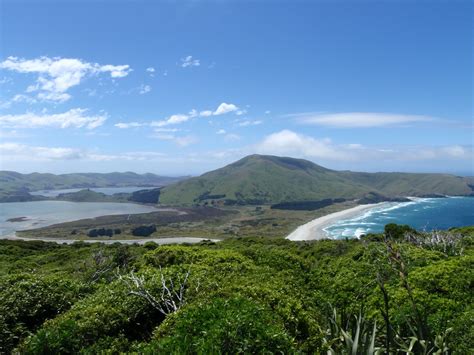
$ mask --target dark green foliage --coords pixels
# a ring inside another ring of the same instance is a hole
[[[341,203],[347,200],[340,198],[338,199],[326,199],[315,201],[305,201],[285,202],[277,204],[271,205],[271,209],[294,210],[305,210],[310,211],[315,210],[331,205],[335,203]]]
[[[20,340],[33,332],[47,320],[54,318],[59,314],[70,308],[87,290],[84,286],[77,282],[57,277],[25,275],[18,275],[0,278],[0,353],[11,351],[18,342]]]
[[[395,354],[416,338],[412,351],[423,354],[423,344],[436,350],[435,338],[452,353],[471,354],[474,348],[473,300],[474,254],[471,244],[465,244],[462,255],[433,249],[422,243],[414,243],[398,236],[405,227],[391,226],[388,231],[397,237],[378,236],[372,240],[327,240],[310,243],[296,243],[281,239],[249,238],[230,239],[217,243],[160,246],[154,243],[139,246],[88,244],[60,245],[36,242],[0,241],[0,277],[2,290],[0,306],[1,340],[6,353],[16,347],[19,353],[49,354],[54,353],[280,353],[326,353],[331,350],[343,354],[348,348],[345,338],[355,340],[360,329],[358,348],[365,354],[371,349],[371,338],[376,324],[374,348],[389,348]],[[162,275],[173,290],[179,290],[183,276],[189,272],[189,277],[184,285],[182,308],[165,316],[144,297],[130,292],[138,289],[123,281],[128,274],[143,279],[144,290],[158,301],[163,290]]]
[[[402,240],[405,236],[406,233],[416,233],[416,230],[407,225],[399,225],[392,223],[385,225],[384,232],[384,234],[387,238],[395,240]]]
[[[142,226],[139,226],[132,229],[132,231],[131,231],[133,236],[140,236],[147,237],[151,235],[152,233],[156,232],[156,227],[157,226],[153,225],[144,226],[146,225]]]
[[[160,194],[160,190],[161,189],[157,188],[156,189],[146,190],[142,190],[134,192],[132,194],[128,199],[129,201],[143,203],[147,203],[154,204],[158,203]]]
[[[88,233],[88,237],[94,237],[105,236],[112,237],[114,234],[114,230],[112,229],[98,228],[100,229],[91,229]]]
[[[407,202],[411,201],[410,199],[403,197],[388,197],[379,193],[373,192],[369,192],[369,193],[365,195],[360,199],[358,201],[359,204],[370,204],[383,202],[387,201],[396,202]]]
[[[138,346],[138,351],[148,353],[178,353],[183,354],[190,353],[209,354],[228,353],[248,354],[273,353],[292,353],[296,351],[292,338],[286,332],[282,322],[271,309],[245,299],[236,297],[227,299],[217,298],[205,302],[199,301],[183,309],[168,318],[164,324],[159,328],[150,344]]]

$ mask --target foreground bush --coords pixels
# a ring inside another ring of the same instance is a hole
[[[241,298],[234,298],[228,299],[216,298],[209,302],[198,302],[189,305],[167,319],[157,330],[154,337],[150,344],[137,346],[136,351],[147,353],[193,353],[206,354],[229,353],[290,353],[295,352],[294,342],[284,329],[282,321],[269,309],[257,303]]]
[[[433,248],[433,240],[409,240],[393,232],[412,233],[403,227],[391,226],[387,234],[359,240],[319,241],[311,243],[299,243],[261,238],[231,239],[222,242],[193,245],[160,246],[155,244],[126,246],[77,243],[73,246],[0,242],[0,333],[3,352],[11,352],[15,345],[20,353],[48,354],[59,353],[312,353],[343,353],[357,348],[367,352],[375,350],[422,354],[441,350],[441,353],[474,354],[473,288],[474,252],[470,240],[463,237],[461,254],[454,239],[455,248]],[[157,305],[163,298],[176,304],[162,312]],[[71,281],[72,276],[82,282]]]
[[[70,308],[79,298],[85,294],[86,290],[84,286],[77,282],[56,277],[52,277],[21,275],[1,279],[0,284],[0,353],[9,352],[16,346],[19,340],[31,334],[46,321],[54,318]]]

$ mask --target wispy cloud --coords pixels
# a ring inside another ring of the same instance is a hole
[[[28,113],[16,115],[9,114],[0,116],[0,127],[11,128],[15,129],[20,128],[39,128],[43,127],[64,128],[82,128],[93,129],[103,125],[107,118],[107,115],[103,114],[99,115],[87,115],[87,109],[75,108],[63,113],[53,114],[42,114]]]
[[[147,151],[129,152],[113,154],[107,154],[83,149],[64,147],[57,147],[35,146],[8,142],[6,143],[0,143],[0,155],[2,161],[56,161],[79,160],[95,161],[124,160],[134,161],[137,160],[146,161],[164,157],[166,155],[160,152]]]
[[[152,89],[150,85],[141,85],[139,89],[139,94],[143,95],[144,94],[149,93]]]
[[[153,138],[166,141],[171,141],[179,146],[184,147],[197,143],[198,141],[197,137],[196,137],[192,135],[178,136],[173,133],[164,131],[161,131],[157,130],[154,134],[149,137]]]
[[[266,136],[263,140],[252,147],[246,148],[250,151],[264,154],[283,155],[327,161],[394,161],[407,162],[411,161],[448,160],[461,160],[472,161],[474,158],[473,145],[467,145],[424,146],[420,145],[412,146],[366,146],[358,143],[346,144],[335,144],[328,138],[319,139],[289,130],[283,130]]]
[[[38,74],[35,84],[27,87],[26,92],[31,93],[37,92],[36,96],[37,100],[46,101],[63,102],[68,100],[72,97],[67,91],[71,88],[80,84],[83,79],[88,75],[104,73],[108,73],[112,79],[122,78],[128,75],[132,70],[129,65],[102,65],[95,63],[85,62],[79,59],[71,58],[62,58],[58,57],[50,58],[45,56],[34,59],[26,59],[10,56],[0,64],[1,69],[27,74]]]
[[[154,74],[156,71],[154,67],[148,67],[147,69],[146,67],[146,72],[148,72],[151,77],[154,77]]]
[[[365,128],[376,127],[397,126],[423,122],[428,122],[436,120],[432,117],[419,115],[412,115],[385,113],[359,112],[348,112],[344,113],[334,113],[330,114],[318,113],[305,113],[286,115],[295,118],[299,123],[323,126],[337,128]]]
[[[155,121],[151,123],[151,126],[160,127],[178,124],[186,122],[193,118],[198,117],[202,117],[217,116],[222,115],[233,112],[238,110],[237,106],[233,104],[229,104],[224,102],[219,105],[216,110],[212,111],[213,110],[206,110],[198,112],[193,108],[189,113],[185,114],[175,114],[168,117],[167,119],[159,121]]]
[[[263,123],[263,121],[259,120],[245,120],[238,123],[238,126],[242,127],[253,126],[259,125]]]
[[[181,67],[185,68],[188,67],[195,67],[200,66],[200,60],[198,59],[194,59],[193,56],[190,55],[183,58],[181,58]]]
[[[125,129],[141,127],[145,125],[147,125],[146,124],[138,122],[128,122],[126,123],[118,123],[114,124],[114,126],[120,129]]]

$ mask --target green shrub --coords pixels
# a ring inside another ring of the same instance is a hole
[[[201,354],[234,353],[292,353],[296,350],[292,339],[285,330],[281,321],[272,311],[257,303],[241,298],[232,298],[228,299],[216,298],[211,301],[192,303],[168,318],[158,329],[155,334],[154,339],[150,344],[137,346],[137,351],[145,353],[197,353]]]
[[[60,314],[69,309],[76,300],[83,296],[86,291],[85,287],[80,283],[57,277],[33,275],[20,275],[3,279],[0,283],[0,352],[8,352],[12,350],[20,340],[24,338],[33,332],[47,320],[55,318]]]

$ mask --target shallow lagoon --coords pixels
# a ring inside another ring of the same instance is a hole
[[[147,190],[156,188],[158,187],[151,187],[128,186],[124,187],[113,187],[91,188],[76,188],[68,189],[46,190],[42,190],[30,192],[31,195],[39,195],[47,197],[56,197],[60,194],[67,193],[72,193],[80,191],[86,189],[96,192],[103,193],[107,195],[112,195],[118,193],[132,193],[141,190]]]
[[[17,231],[27,229],[43,227],[54,224],[88,218],[91,218],[108,215],[129,214],[147,213],[156,211],[159,209],[149,206],[127,203],[93,202],[43,201],[34,201],[31,202],[0,203],[0,237],[12,235]],[[9,219],[16,218],[20,219],[22,216],[27,218],[17,222],[8,221]]]

